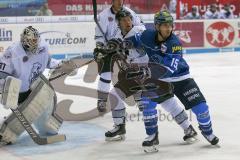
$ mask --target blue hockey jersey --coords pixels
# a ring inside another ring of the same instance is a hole
[[[136,48],[140,48],[146,52],[146,53],[149,57],[149,61],[154,63],[158,63],[164,66],[168,71],[169,72],[162,77],[160,79],[164,81],[171,82],[180,81],[186,79],[190,77],[189,72],[189,67],[185,60],[183,59],[182,50],[182,45],[179,40],[175,34],[171,34],[171,35],[167,40],[163,42],[159,42],[157,38],[157,31],[153,30],[146,30],[142,33],[138,33],[134,36],[129,38],[128,40],[130,40]]]

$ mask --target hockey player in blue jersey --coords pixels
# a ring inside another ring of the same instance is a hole
[[[128,40],[133,43],[133,47],[144,49],[147,54],[148,54],[150,63],[157,63],[164,66],[168,69],[166,74],[158,74],[155,70],[153,75],[151,73],[152,77],[167,82],[171,82],[174,87],[174,93],[183,104],[187,110],[191,109],[196,116],[202,135],[213,145],[216,145],[219,141],[218,137],[213,134],[212,125],[209,111],[208,106],[204,97],[198,86],[194,80],[190,75],[189,71],[189,67],[187,63],[183,58],[182,51],[182,46],[178,38],[173,32],[173,18],[168,11],[161,11],[156,13],[154,17],[155,30],[145,30],[144,32],[136,34],[135,36],[129,38]],[[154,68],[149,68],[152,70]]]
[[[126,132],[125,125],[126,114],[124,100],[128,97],[133,96],[140,110],[143,109],[143,120],[145,125],[147,137],[145,139],[142,144],[145,152],[156,152],[158,143],[158,117],[156,107],[159,103],[166,111],[170,113],[179,126],[184,130],[184,142],[193,143],[196,139],[197,132],[194,129],[188,120],[187,114],[181,106],[179,105],[174,97],[173,91],[173,87],[171,83],[165,82],[149,77],[148,72],[148,56],[135,48],[127,50],[125,50],[119,46],[123,40],[136,34],[145,31],[139,26],[134,26],[132,22],[132,16],[130,12],[126,10],[121,10],[116,15],[116,19],[119,25],[119,29],[114,39],[109,40],[107,43],[108,47],[96,50],[95,57],[101,59],[102,56],[98,57],[98,53],[107,54],[114,56],[119,68],[118,76],[118,80],[110,91],[109,98],[114,125],[113,129],[109,130],[105,134],[106,141],[124,140]],[[166,69],[156,63],[158,73],[165,73]],[[108,50],[109,46],[114,46],[112,50]],[[112,60],[112,64],[116,62]],[[142,102],[146,102],[146,104],[140,103]],[[107,108],[103,109],[107,111]],[[143,97],[143,100],[140,98]]]

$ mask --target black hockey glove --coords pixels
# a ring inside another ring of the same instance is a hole
[[[100,42],[97,42],[96,45],[96,47],[93,52],[94,58],[96,62],[102,61],[100,60],[106,56],[106,55],[104,43]]]
[[[123,43],[122,39],[118,38],[114,38],[110,40],[107,42],[106,48],[108,53],[115,53],[119,52],[122,48],[122,41]]]
[[[95,48],[93,53],[95,61],[98,62],[102,60],[107,54],[106,50],[103,48]]]

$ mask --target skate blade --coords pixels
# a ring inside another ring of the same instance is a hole
[[[126,139],[125,135],[118,135],[114,137],[105,137],[105,141],[124,141]]]
[[[192,144],[195,143],[199,141],[197,138],[198,137],[192,137],[187,139],[184,141],[188,144]]]
[[[156,145],[147,147],[146,146],[142,148],[144,148],[144,152],[147,153],[155,153],[159,151],[158,148],[160,146]]]

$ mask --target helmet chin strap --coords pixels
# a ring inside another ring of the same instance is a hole
[[[165,40],[160,30],[159,29],[158,34],[162,37],[163,41]]]

